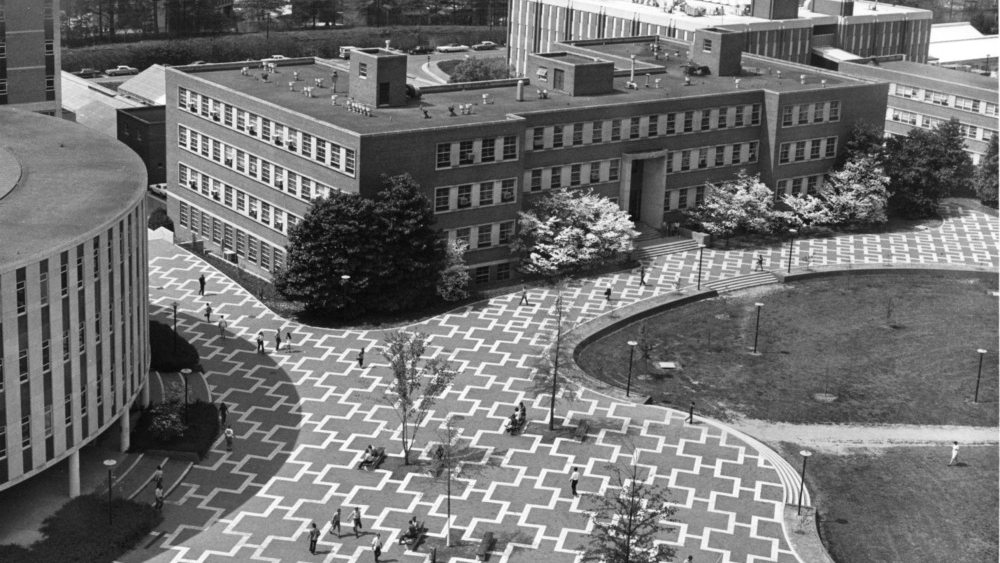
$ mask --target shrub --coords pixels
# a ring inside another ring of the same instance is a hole
[[[176,372],[186,368],[194,368],[199,362],[199,355],[197,349],[179,334],[176,338],[176,352],[174,345],[174,334],[172,328],[158,321],[150,321],[150,327],[149,334],[150,340],[151,360],[150,369],[163,372]]]
[[[165,227],[172,232],[174,231],[174,224],[171,218],[169,217],[165,208],[158,208],[150,214],[147,224],[149,230],[155,230],[161,227]]]
[[[208,452],[219,433],[219,417],[217,408],[214,404],[199,401],[188,404],[188,425],[184,425],[183,404],[179,402],[153,406],[142,413],[131,435],[131,451],[141,451],[152,449],[195,453],[202,457]],[[160,441],[159,437],[164,436],[169,438],[169,434],[158,434],[161,428],[153,428],[157,423],[164,424],[164,419],[169,419],[171,425],[181,429],[181,435],[170,441]],[[164,417],[162,408],[167,411],[168,415]]]
[[[458,62],[450,72],[449,82],[455,83],[485,81],[510,78],[511,74],[506,58],[469,58]]]
[[[15,561],[19,563],[111,563],[145,539],[163,520],[163,516],[151,506],[116,497],[111,504],[112,524],[108,523],[108,503],[104,494],[89,494],[73,499],[44,521],[41,530],[44,538],[27,549],[16,546],[0,546],[0,561]]]
[[[180,402],[170,402],[154,405],[149,408],[148,412],[151,419],[148,427],[148,431],[153,439],[161,444],[171,444],[183,437],[185,429],[182,419]]]

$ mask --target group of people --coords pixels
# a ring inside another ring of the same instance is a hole
[[[513,435],[526,423],[526,407],[522,401],[515,409],[508,419],[505,431],[507,433]]]
[[[266,354],[265,340],[263,330],[260,330],[256,338],[257,346],[257,353]],[[283,341],[281,329],[275,330],[275,352],[279,352]],[[286,334],[284,340],[287,352],[292,352],[292,334],[290,330],[286,330]]]
[[[362,531],[362,519],[360,507],[355,507],[348,517],[348,521],[352,522],[352,527],[356,538],[360,538]],[[342,538],[341,527],[341,508],[337,508],[331,519],[329,533],[333,536],[335,529],[338,539]],[[311,554],[316,554],[317,543],[321,532],[314,521],[309,530],[309,550]],[[376,533],[372,543],[372,549],[376,563],[378,563],[383,547],[380,533]],[[412,523],[416,522],[415,516]]]
[[[369,444],[364,453],[364,456],[358,468],[369,470],[374,463],[377,459],[379,454],[377,450],[371,445]]]

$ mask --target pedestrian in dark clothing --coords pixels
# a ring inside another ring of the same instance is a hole
[[[639,279],[639,286],[645,286],[646,284],[645,280],[646,274],[645,268],[643,264],[641,267]]]
[[[330,532],[331,536],[334,532],[335,527],[337,531],[338,540],[341,538],[341,509],[337,508],[331,520],[331,525]]]
[[[365,353],[364,348],[361,348],[358,353],[357,358],[358,363],[359,367],[363,368],[364,366],[364,355]]]
[[[281,339],[281,334],[279,329],[278,331],[276,331],[275,339],[276,343],[275,346],[275,350],[276,352],[280,351]]]
[[[286,351],[291,353],[292,349],[292,334],[290,330],[289,329],[286,333],[285,341],[286,343]]]
[[[225,403],[221,403],[219,409],[220,414],[221,418],[221,426],[225,428],[226,424],[228,413],[228,407]]]
[[[266,351],[264,343],[264,338],[262,332],[259,332],[256,339],[257,343],[257,352],[262,354],[266,354]]]
[[[162,487],[163,478],[163,474],[162,465],[158,465],[154,473],[153,477],[153,481],[156,483],[157,487]]]
[[[610,304],[611,299],[612,291],[610,287],[608,287],[605,292],[604,294],[606,298],[606,302]]]
[[[762,271],[764,270],[763,261],[764,260],[762,254],[758,254],[756,261],[755,271]]]
[[[317,542],[320,535],[320,532],[315,523],[312,523],[311,528],[309,531],[309,550],[311,554],[315,554],[316,550]]]
[[[230,426],[228,426],[224,433],[227,447],[227,451],[232,451],[233,447],[234,439],[234,432]]]
[[[690,404],[689,411],[689,416],[687,420],[688,423],[692,423],[693,425],[693,415],[695,406],[695,402],[693,400]]]
[[[204,296],[205,289],[206,285],[206,281],[204,275],[202,274],[199,278],[199,294],[200,296]]]
[[[155,496],[155,509],[158,511],[162,511],[164,500],[164,492],[161,484],[157,484],[154,494]]]
[[[580,478],[580,474],[579,473],[578,468],[574,467],[570,479],[571,489],[573,497],[578,496],[577,491],[577,485]]]
[[[226,331],[228,327],[228,324],[225,319],[224,315],[222,315],[218,324],[220,332],[220,336],[225,340],[226,336]]]
[[[522,285],[522,290],[521,299],[519,303],[519,305],[524,304],[526,304],[530,306],[530,301],[529,303],[526,285]]]
[[[210,323],[211,321],[212,308],[210,303],[207,303],[206,306],[205,310],[205,314],[206,322]]]

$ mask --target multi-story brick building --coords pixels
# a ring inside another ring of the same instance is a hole
[[[307,213],[311,200],[334,190],[368,196],[380,189],[380,174],[411,173],[433,203],[439,227],[451,239],[465,239],[471,248],[466,257],[477,284],[510,279],[516,258],[510,251],[518,212],[530,207],[533,199],[556,187],[585,187],[618,201],[636,219],[658,228],[669,210],[694,206],[704,196],[705,182],[730,180],[740,168],[756,174],[782,194],[817,190],[857,119],[880,122],[885,112],[886,87],[803,65],[741,53],[745,38],[741,32],[699,29],[694,45],[649,37],[559,44],[556,52],[529,55],[526,79],[424,88],[418,101],[406,83],[406,56],[381,49],[363,49],[352,54],[349,76],[336,76],[333,69],[310,59],[285,61],[273,72],[246,69],[244,63],[168,68],[168,209],[182,238],[198,235],[212,248],[231,253],[258,274],[283,265],[287,230]],[[312,86],[312,98],[302,92]]]
[[[708,0],[597,0],[510,0],[509,47],[510,64],[519,72],[526,72],[529,54],[552,51],[557,43],[577,40],[615,38],[651,35],[691,42],[699,29],[720,28],[743,32],[743,50],[748,53],[813,65],[828,57],[836,58],[845,51],[859,57],[905,54],[909,61],[926,62],[933,13],[929,11],[889,3],[830,0]]]
[[[0,0],[0,105],[14,105],[23,109],[57,116],[61,115],[59,53],[60,49],[59,0],[20,1]]]
[[[881,60],[877,63],[869,61],[849,62],[840,65],[841,72],[866,80],[889,84],[887,108],[885,118],[885,130],[888,135],[905,135],[914,127],[931,128],[944,121],[955,119],[960,123],[965,139],[966,149],[976,165],[987,150],[990,138],[998,132],[998,106],[1000,94],[996,78],[973,73],[898,60]]]
[[[0,149],[0,300],[0,490],[6,489],[68,458],[70,496],[80,494],[79,450],[120,420],[122,451],[128,447],[128,411],[138,396],[148,403],[148,298],[145,193],[145,170],[138,156],[122,144],[76,124],[15,109],[1,109],[0,131],[17,133],[17,139]]]

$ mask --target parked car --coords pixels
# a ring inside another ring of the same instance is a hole
[[[102,76],[101,72],[95,69],[89,68],[85,68],[71,74],[83,78],[96,78]]]
[[[187,66],[197,66],[204,65],[208,64],[206,62],[202,60],[198,60],[191,63]]]
[[[422,45],[420,46],[416,46],[409,50],[409,53],[415,55],[434,53],[434,48],[430,46],[426,45]]]
[[[486,50],[492,50],[496,49],[500,46],[491,41],[483,41],[483,42],[476,44],[471,47],[472,49],[477,51]]]
[[[271,60],[279,60],[286,59],[288,58],[283,55],[272,55],[272,56],[268,58]]]
[[[467,46],[453,43],[451,44],[439,46],[436,48],[437,52],[444,53],[463,52],[468,50],[470,48]]]
[[[157,184],[150,184],[149,189],[153,194],[161,197],[166,198],[168,186],[166,183],[161,183]]]
[[[104,73],[109,76],[132,75],[138,74],[138,69],[128,66],[124,65],[120,65],[112,69],[109,69]]]

